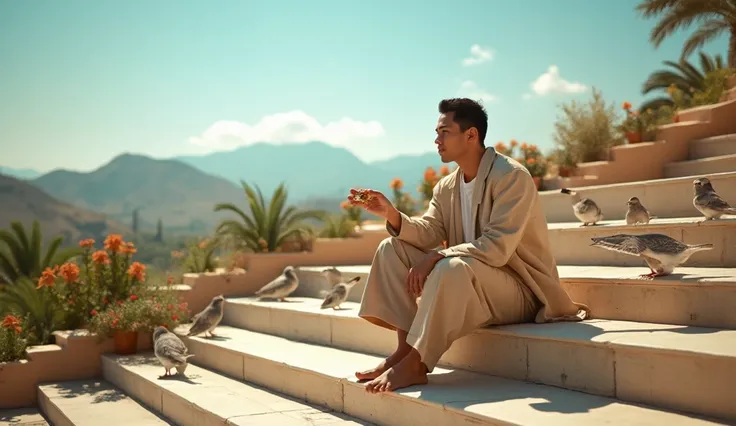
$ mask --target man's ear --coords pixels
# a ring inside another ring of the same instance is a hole
[[[473,127],[470,127],[466,132],[466,137],[468,141],[475,140],[477,141],[479,136],[477,128]]]

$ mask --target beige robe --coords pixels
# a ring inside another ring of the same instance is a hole
[[[460,180],[464,177],[459,169],[444,178],[435,186],[429,207],[422,217],[411,218],[402,213],[400,233],[387,224],[391,238],[384,240],[376,252],[364,292],[359,315],[375,324],[392,329],[398,328],[408,332],[407,342],[416,348],[430,372],[453,341],[481,326],[525,322],[579,321],[589,316],[588,306],[573,302],[560,284],[555,260],[549,248],[547,223],[533,180],[524,166],[488,147],[482,158],[474,186],[472,205],[476,240],[464,243],[460,199]],[[427,251],[438,248],[445,240],[448,244],[447,248],[439,250],[446,258],[439,261],[428,277],[418,306],[407,290],[406,276],[410,268],[420,261]]]

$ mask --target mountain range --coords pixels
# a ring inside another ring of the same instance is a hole
[[[436,152],[417,155],[402,155],[386,160],[369,163],[364,162],[346,149],[315,141],[306,143],[276,145],[261,143],[243,147],[227,152],[223,151],[201,156],[182,156],[175,159],[191,165],[205,172],[222,177],[233,182],[237,182],[242,179],[249,183],[258,185],[264,193],[271,193],[282,181],[287,184],[291,199],[302,200],[318,197],[344,198],[351,187],[367,187],[384,192],[388,191],[391,180],[398,177],[404,181],[406,190],[416,195],[416,188],[422,179],[424,170],[429,166],[437,168],[442,164]]]
[[[109,233],[126,233],[130,230],[119,223],[110,220],[103,214],[79,208],[73,205],[54,198],[29,182],[0,174],[0,229],[8,229],[12,221],[20,221],[29,233],[34,219],[39,221],[41,231],[46,241],[55,236],[65,236],[64,243],[69,244],[84,238],[94,238],[99,240]]]
[[[228,152],[217,152],[206,155],[158,159],[136,154],[121,154],[92,172],[81,172],[59,169],[34,178],[34,171],[9,169],[16,176],[25,177],[23,182],[30,188],[32,184],[48,197],[84,210],[102,213],[112,222],[131,226],[133,213],[137,208],[140,230],[153,230],[159,218],[167,230],[200,234],[208,232],[226,215],[213,212],[214,205],[223,202],[234,203],[247,211],[244,193],[240,185],[241,180],[259,187],[265,198],[269,197],[280,183],[285,183],[289,193],[289,201],[298,206],[336,211],[351,187],[368,187],[389,193],[389,183],[394,178],[403,179],[406,190],[417,196],[416,189],[427,166],[438,168],[441,164],[437,154],[405,155],[371,163],[363,162],[349,151],[320,142],[276,145],[261,143],[239,148]],[[17,215],[37,216],[30,207],[13,213]]]

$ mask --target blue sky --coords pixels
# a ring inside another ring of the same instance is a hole
[[[608,102],[641,102],[640,88],[647,75],[666,59],[677,59],[685,34],[676,35],[655,51],[647,41],[653,23],[639,18],[634,11],[637,0],[558,0],[429,2],[416,0],[217,1],[77,1],[0,2],[0,158],[0,165],[44,171],[60,167],[81,170],[92,170],[122,152],[144,153],[159,158],[221,150],[261,140],[277,143],[315,139],[346,147],[366,161],[432,150],[439,99],[459,95],[485,98],[489,116],[488,144],[513,138],[537,144],[545,150],[551,149],[553,127],[559,102],[588,99],[592,85],[601,89]],[[706,52],[726,54],[725,38],[707,45]],[[554,65],[558,73],[556,78],[544,77]]]

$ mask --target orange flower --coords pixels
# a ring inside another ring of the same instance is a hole
[[[632,104],[630,102],[626,101],[622,103],[622,109],[623,109],[627,111],[631,109],[632,108]]]
[[[171,252],[172,259],[173,258],[180,258],[184,256],[184,255],[181,251],[175,250]]]
[[[40,277],[38,282],[37,289],[46,286],[54,286],[56,278],[56,274],[58,271],[58,266],[56,266],[52,268],[47,267],[42,273],[41,277]]]
[[[502,142],[498,141],[494,147],[496,151],[500,152],[504,152],[507,150],[507,146]]]
[[[122,253],[131,255],[137,253],[137,250],[133,242],[128,242],[122,246],[121,251]]]
[[[59,269],[59,275],[63,278],[66,283],[71,283],[76,282],[80,275],[80,269],[76,264],[67,262],[62,265]]]
[[[514,139],[513,138],[510,142],[510,146],[513,148],[517,146],[518,144],[518,142]]]
[[[532,165],[536,164],[536,159],[533,157],[531,157],[527,159],[527,163],[530,165]]]
[[[170,276],[167,279],[167,284],[172,285],[170,284],[174,284],[174,277]]]
[[[92,261],[97,264],[100,265],[109,263],[109,257],[107,253],[103,250],[98,250],[92,254]]]
[[[441,176],[445,176],[449,175],[450,171],[448,166],[442,165],[439,170]]]
[[[146,269],[145,265],[141,264],[141,263],[136,261],[131,264],[127,272],[130,277],[135,279],[140,282],[144,281],[146,275],[145,273]]]
[[[89,249],[93,247],[94,247],[95,241],[94,239],[84,239],[79,242],[79,246],[82,248]]]
[[[199,243],[199,248],[202,249],[206,249],[209,244],[209,240],[205,239]]]
[[[4,317],[1,327],[13,330],[18,334],[22,331],[20,320],[16,317],[9,314]]]
[[[431,167],[429,167],[425,170],[424,175],[424,180],[427,182],[433,183],[435,180],[437,175],[435,170]]]
[[[111,234],[107,236],[104,242],[104,248],[114,253],[120,252],[124,244],[124,242],[121,235],[117,234]]]
[[[351,205],[347,199],[340,204],[341,209],[347,210],[351,208]]]
[[[395,190],[399,190],[403,188],[403,181],[399,178],[394,178],[391,182],[389,187]]]
[[[133,301],[134,301],[138,300],[138,296],[133,294],[133,295],[130,296],[130,300]]]
[[[528,149],[528,146],[526,142],[522,142],[521,147],[520,145],[521,150],[525,151],[526,150]]]

